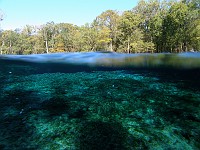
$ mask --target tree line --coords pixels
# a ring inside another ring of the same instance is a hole
[[[137,5],[133,9],[122,12],[119,12],[115,10],[107,10],[96,17],[92,23],[87,23],[82,26],[66,23],[60,23],[56,24],[52,21],[40,26],[36,26],[26,25],[23,29],[7,30],[0,30],[0,54],[36,54],[43,53],[66,52],[78,52],[97,51],[104,50],[116,52],[131,53],[141,53],[148,52],[152,53],[167,52],[184,52],[193,50],[200,51],[200,0],[162,0],[164,1],[156,0],[140,0]]]

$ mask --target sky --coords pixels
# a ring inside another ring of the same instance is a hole
[[[52,21],[55,23],[71,23],[80,26],[86,23],[90,23],[99,15],[103,12],[107,10],[116,10],[121,12],[127,10],[129,10],[136,6],[139,0],[0,0],[0,12],[3,12],[4,16],[4,20],[0,22],[0,29],[7,30],[13,30],[17,28],[22,28],[26,25],[42,25]]]

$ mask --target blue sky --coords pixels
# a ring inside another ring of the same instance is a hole
[[[111,9],[112,10],[122,11],[129,10],[136,6],[139,0],[0,0],[0,9],[4,14],[4,20],[0,24],[0,28],[4,30],[11,29],[22,28],[26,25],[41,25],[46,23],[50,21],[54,21],[56,23],[72,23],[80,26],[86,23],[90,23],[99,15],[104,11]]]

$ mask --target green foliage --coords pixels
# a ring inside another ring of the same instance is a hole
[[[199,44],[195,43],[198,38],[199,31],[198,30],[198,20],[197,22],[194,20],[198,19],[197,17],[199,13],[195,10],[191,9],[191,7],[185,3],[179,2],[180,3],[175,3],[172,5],[163,21],[163,34],[162,41],[164,45],[164,49],[171,49],[171,52],[178,51],[178,52],[187,51],[188,49],[192,49],[196,47]],[[194,33],[195,31],[195,35]]]
[[[140,15],[134,14],[133,12],[129,11],[125,11],[122,15],[120,19],[120,20],[119,24],[118,29],[120,33],[119,38],[121,42],[122,48],[124,48],[124,51],[127,51],[128,53],[132,52],[137,44],[137,43],[141,42],[142,38],[143,38],[143,34],[141,30],[139,28],[140,19]]]
[[[77,27],[72,24],[65,23],[61,23],[61,24],[56,25],[56,33],[57,33],[55,37],[55,51],[58,52],[63,52],[68,51],[66,52],[74,51],[75,47],[76,47],[75,43],[78,39],[77,34]]]
[[[170,1],[166,0],[161,1],[157,0],[140,0],[137,6],[130,10],[120,13],[113,10],[108,10],[97,16],[91,24],[88,23],[83,26],[78,26],[67,23],[62,23],[56,24],[53,22],[48,22],[45,24],[38,27],[27,25],[22,29],[10,30],[1,31],[0,38],[0,54],[29,54],[61,52],[81,52],[105,50],[120,52],[134,53],[155,52],[180,52],[193,50],[200,51],[200,0],[181,0],[183,1],[173,0]]]
[[[116,44],[117,40],[117,32],[118,32],[117,28],[119,20],[119,16],[117,11],[109,10],[106,11],[101,14],[102,15],[97,16],[95,20],[94,19],[94,23],[101,31],[101,29],[105,30],[105,34],[108,35],[103,37],[105,37],[104,42],[108,42],[110,51],[116,51],[117,43]],[[114,45],[114,49],[113,47]]]

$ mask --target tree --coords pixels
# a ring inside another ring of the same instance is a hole
[[[55,26],[54,22],[47,22],[46,24],[40,27],[40,34],[42,35],[42,39],[43,39],[45,45],[46,53],[49,53],[49,49],[52,48],[53,50],[55,42],[54,39],[55,41]]]
[[[132,11],[135,13],[140,15],[142,19],[141,18],[142,22],[141,21],[140,25],[143,30],[145,34],[145,41],[152,42],[152,37],[150,31],[150,23],[152,18],[159,13],[160,9],[160,2],[157,0],[152,0],[145,2],[147,1],[141,0],[140,0],[138,4]]]
[[[0,32],[0,39],[1,45],[0,52],[1,56],[3,53],[3,49],[5,42],[3,37],[3,33],[2,35],[3,31],[1,29]]]
[[[188,19],[189,17],[188,24],[188,28],[187,32],[188,40],[188,47],[189,49],[193,49],[197,51],[199,50],[200,52],[200,0],[186,0],[182,1],[189,7],[189,12]]]
[[[0,40],[2,44],[1,45],[0,52],[1,56],[3,52],[4,40]],[[0,9],[0,21],[4,20],[3,19],[3,13]],[[0,36],[2,39],[2,30],[0,30]]]
[[[192,21],[188,18],[190,13],[187,5],[181,2],[177,2],[172,5],[163,21],[163,36],[162,40],[164,44],[164,48],[166,49],[170,49],[171,52],[175,52],[177,51],[179,52],[186,51],[188,46],[188,42],[190,37],[187,34],[189,27],[189,22]]]
[[[57,32],[55,40],[56,44],[55,42],[56,46],[55,44],[56,51],[66,51],[71,52],[69,51],[74,51],[74,50],[76,47],[76,43],[78,39],[77,34],[78,31],[77,26],[72,25],[74,24],[65,23],[61,23],[59,24],[58,24],[56,28],[57,28]]]
[[[139,30],[139,25],[141,21],[141,18],[139,14],[134,14],[133,12],[129,11],[125,11],[120,18],[118,29],[119,29],[121,34],[120,35],[119,37],[121,42],[122,42],[122,45],[126,45],[126,50],[129,54],[131,51],[131,47],[136,52],[137,43],[142,43],[143,34],[141,30],[140,28]]]
[[[82,43],[81,45],[83,45],[82,47],[83,51],[93,51],[97,49],[98,36],[98,32],[95,28],[95,27],[89,24],[85,24],[84,26],[80,27],[80,31],[81,35]]]
[[[165,7],[163,7],[165,3],[165,1],[162,2],[162,3],[158,0],[151,0],[147,1],[143,0],[140,0],[137,6],[132,9],[132,13],[133,12],[140,15],[141,17],[141,19],[140,26],[143,31],[144,35],[144,42],[146,42],[145,47],[145,48],[147,52],[149,51],[153,52],[155,49],[156,47],[157,49],[159,48],[158,43],[160,39],[159,38],[161,33],[162,19],[162,15],[164,15],[164,13],[161,13],[165,11]]]
[[[179,52],[191,50],[200,50],[200,0],[144,0],[140,0],[137,6],[130,10],[119,14],[117,11],[109,10],[102,13],[90,24],[86,24],[80,27],[69,23],[62,23],[56,24],[53,22],[49,22],[39,27],[34,27],[27,24],[23,29],[0,31],[0,54],[27,54],[38,53],[61,52],[90,51],[103,50],[107,50],[119,52],[135,53],[144,52]],[[2,20],[3,16],[0,11],[0,21]]]
[[[172,1],[168,2],[164,1],[160,2],[156,2],[159,4],[157,11],[151,18],[149,22],[149,30],[153,43],[155,44],[156,52],[162,52],[166,50],[163,47],[162,37],[163,33],[163,21],[165,18],[169,10],[169,9],[171,6]]]
[[[91,25],[91,27],[95,33],[96,35],[97,33],[97,39],[96,43],[97,41],[96,46],[97,44],[96,49],[99,50],[105,50],[109,49],[108,45],[111,41],[110,34],[110,29],[104,26],[100,26],[97,21],[96,18]]]
[[[17,42],[18,36],[17,32],[10,30],[6,30],[2,32],[2,36],[1,37],[2,41],[1,50],[1,54],[14,54],[16,49]]]
[[[113,51],[113,45],[116,44],[117,38],[117,29],[119,18],[119,16],[117,12],[112,10],[107,10],[97,17],[96,18],[94,22],[95,25],[98,25],[100,30],[102,29],[105,30],[109,30],[109,39],[110,37],[109,43],[110,47],[110,51]],[[115,50],[117,49],[115,48],[114,48]]]
[[[16,53],[19,54],[31,54],[34,50],[35,41],[33,40],[33,36],[31,36],[35,34],[35,28],[33,26],[27,25],[21,30],[19,29],[20,30],[16,30],[16,31],[18,35],[17,41],[16,44],[17,48],[18,46]]]

